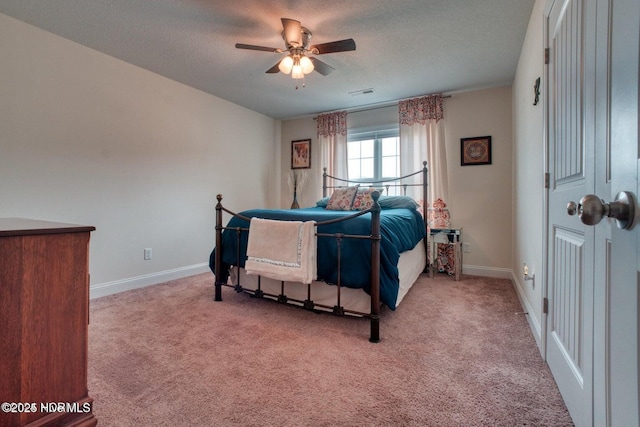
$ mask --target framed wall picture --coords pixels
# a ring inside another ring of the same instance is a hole
[[[291,169],[306,169],[311,168],[311,139],[306,139],[302,140],[296,140],[292,141],[291,158]]]
[[[461,141],[461,166],[476,165],[482,165],[491,164],[491,136],[480,136],[482,137],[462,138]]]

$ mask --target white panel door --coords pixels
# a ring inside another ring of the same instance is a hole
[[[584,225],[579,217],[567,215],[567,202],[580,200],[584,195],[594,194],[605,203],[613,202],[618,191],[629,191],[637,195],[640,190],[638,182],[638,114],[640,66],[640,3],[636,0],[550,0],[547,10],[547,42],[551,53],[548,69],[548,145],[550,183],[548,209],[548,261],[547,294],[549,305],[546,334],[547,360],[576,426],[640,426],[639,397],[639,351],[640,321],[637,313],[640,304],[639,281],[639,224],[631,230],[620,229],[615,219],[605,218],[593,225]]]
[[[594,56],[590,55],[595,31],[590,1],[576,0],[555,0],[547,11],[547,43],[549,50],[549,63],[547,69],[548,105],[548,151],[550,187],[548,191],[548,271],[547,284],[548,314],[546,324],[546,358],[570,413],[576,425],[592,425],[593,355],[594,236],[594,228],[585,226],[577,218],[567,215],[567,204],[595,191],[595,146],[593,132],[589,128],[586,117],[594,114],[592,98]]]

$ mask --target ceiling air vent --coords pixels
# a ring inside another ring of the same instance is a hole
[[[359,90],[357,91],[349,92],[347,93],[353,97],[363,95],[367,95],[372,94],[375,92],[373,88],[368,88],[366,89]]]

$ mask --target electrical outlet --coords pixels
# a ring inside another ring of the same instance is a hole
[[[151,260],[152,258],[152,249],[150,248],[145,248],[144,251],[144,260]]]
[[[470,243],[463,243],[462,246],[463,252],[466,253],[470,253],[471,251],[471,247]]]

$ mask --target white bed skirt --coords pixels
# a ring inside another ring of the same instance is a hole
[[[339,305],[350,315],[349,311],[361,313],[370,313],[371,301],[369,294],[360,289],[355,289],[344,287],[340,287],[340,305],[337,300],[337,286],[331,285],[318,281],[313,281],[310,288],[312,301],[316,304],[315,309],[329,311],[333,308],[325,308],[317,305],[319,304],[331,307]],[[424,270],[426,263],[426,252],[423,240],[412,249],[401,254],[398,262],[399,278],[400,284],[396,304],[396,308]],[[238,268],[230,268],[230,279],[233,285],[240,284],[244,289],[253,290],[258,290],[258,277],[253,275],[247,275],[244,269],[240,269],[238,283]],[[297,304],[294,300],[305,301],[308,297],[308,286],[295,282],[284,282],[284,293],[292,304]],[[283,282],[262,277],[260,281],[260,289],[267,294],[281,295]]]

